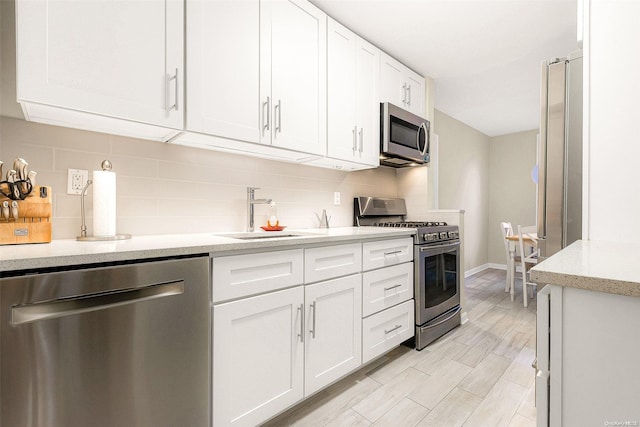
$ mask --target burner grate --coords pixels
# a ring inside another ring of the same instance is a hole
[[[429,227],[442,226],[446,226],[447,224],[446,222],[426,221],[399,221],[397,222],[376,222],[372,224],[373,226],[386,227],[393,227],[414,228]]]

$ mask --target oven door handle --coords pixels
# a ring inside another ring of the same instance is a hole
[[[459,305],[453,310],[452,310],[450,314],[445,318],[441,320],[434,324],[429,324],[425,326],[421,326],[420,329],[422,331],[433,328],[442,324],[446,322],[452,318],[456,315],[461,311],[461,306]]]
[[[441,244],[442,245],[427,245],[420,247],[420,252],[423,252],[438,249],[449,248],[453,249],[457,247],[461,244],[458,240],[457,242]]]

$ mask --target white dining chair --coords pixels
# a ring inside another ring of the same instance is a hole
[[[522,272],[522,286],[524,307],[528,307],[528,289],[531,293],[531,298],[533,298],[533,289],[538,285],[535,283],[530,281],[529,276],[529,272],[530,268],[537,264],[539,252],[537,246],[537,226],[522,226],[518,225],[518,244],[520,256],[520,261]]]

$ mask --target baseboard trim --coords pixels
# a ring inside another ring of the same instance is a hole
[[[507,267],[506,264],[490,263],[489,264],[489,268],[494,269],[502,270],[506,271]]]
[[[462,325],[469,321],[468,315],[466,311],[463,311],[461,314],[461,325]]]
[[[490,264],[487,263],[477,267],[475,267],[469,270],[465,271],[464,277],[467,278],[472,275],[483,271],[489,268],[490,268]]]

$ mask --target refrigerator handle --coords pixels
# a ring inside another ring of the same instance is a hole
[[[538,201],[537,224],[537,235],[540,243],[544,246],[544,241],[546,234],[546,163],[548,102],[548,63],[546,60],[542,62],[541,68],[540,117],[538,155]],[[540,247],[542,256],[545,256],[544,248]]]

